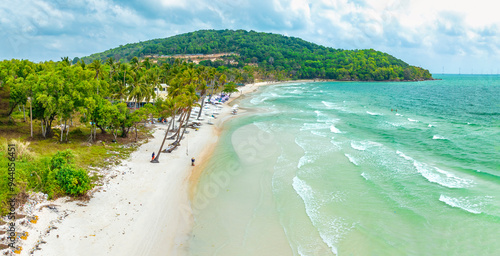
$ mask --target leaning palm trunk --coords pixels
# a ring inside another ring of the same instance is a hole
[[[187,116],[186,117],[186,112],[185,110],[182,116],[181,114],[181,120],[179,124],[179,128],[176,134],[177,138],[176,138],[175,142],[178,144],[180,140],[179,138],[181,129],[184,124],[184,120],[185,120]]]
[[[200,111],[199,111],[197,119],[199,119],[202,113],[203,107],[204,107],[204,103],[206,96],[204,96],[203,95],[201,104],[200,109]]]
[[[185,123],[183,131],[181,137],[180,135],[180,139],[178,139],[178,142],[180,142],[180,141],[183,137],[188,125],[189,118],[191,113],[192,108],[190,106],[189,108],[189,112],[186,118],[186,123]]]
[[[169,123],[169,125],[165,133],[165,135],[159,150],[154,160],[150,162],[159,163],[159,157],[161,153],[166,139],[170,129],[170,124],[171,126],[172,122],[171,120]],[[173,121],[174,117],[172,117],[172,119]]]
[[[176,110],[174,110],[172,114],[172,119],[171,121],[172,125],[172,129],[176,128],[175,127],[175,122]],[[170,130],[167,131],[170,132]],[[169,126],[170,128],[170,125]]]
[[[180,116],[179,119],[179,127],[176,132],[171,138],[172,139],[177,137],[178,139],[178,135],[180,134],[180,132],[183,122],[183,120],[185,115],[185,111],[183,111]],[[175,130],[175,127],[174,128]]]

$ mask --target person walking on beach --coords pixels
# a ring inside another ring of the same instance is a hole
[[[192,164],[192,166],[195,166],[195,160],[194,156],[191,160]]]
[[[152,160],[156,159],[155,158],[155,153],[153,151],[152,156]]]

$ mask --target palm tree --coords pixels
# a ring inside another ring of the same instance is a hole
[[[84,61],[83,60],[79,60],[81,61],[78,61],[78,65],[80,65],[80,66],[84,71],[86,69],[86,65]]]
[[[125,63],[121,63],[123,64],[119,64],[118,75],[117,73],[116,81],[112,84],[114,85],[114,89],[112,95],[113,98],[119,100],[117,101],[121,101],[124,99],[128,98],[127,91],[128,93],[127,82],[131,80],[131,77],[129,73],[130,71],[130,66]]]
[[[128,85],[128,99],[131,100],[135,101],[136,105],[135,104],[136,108],[138,108],[138,104],[140,100],[145,100],[146,102],[150,100],[152,95],[149,85],[146,78],[142,72],[132,72],[136,74],[135,77],[130,85]]]
[[[132,70],[136,71],[140,69],[140,63],[138,58],[137,57],[133,57],[130,62],[130,64],[132,68]]]
[[[219,86],[220,84],[223,88],[225,84],[226,84],[227,80],[227,78],[225,74],[222,74],[219,78]],[[222,90],[221,92],[221,98],[222,96]]]
[[[192,108],[194,106],[199,106],[196,102],[198,101],[198,97],[196,94],[196,86],[193,84],[189,84],[191,85],[186,86],[185,94],[183,94],[187,97],[185,102],[187,106],[187,109],[186,114],[184,120],[185,124],[184,125],[184,129],[181,135],[179,136],[178,134],[178,137],[176,141],[179,146],[180,144],[180,140],[182,139],[185,132],[186,131],[188,122],[191,114]],[[183,126],[181,125],[180,124],[179,129]]]
[[[165,141],[167,138],[170,128],[173,123],[175,119],[175,114],[177,106],[177,103],[175,98],[167,98],[166,100],[162,102],[161,108],[163,108],[166,113],[170,114],[171,118],[171,121],[170,121],[163,140],[159,150],[155,158],[151,162],[155,163],[159,163],[159,158],[163,148]]]
[[[158,67],[154,67],[154,68],[147,70],[146,71],[146,81],[152,91],[151,90],[151,95],[153,98],[153,103],[154,103],[157,96],[156,90],[160,91],[162,89],[160,85],[161,85],[160,82],[159,71]]]
[[[151,63],[149,58],[145,58],[141,64],[144,68],[149,69],[151,68]]]
[[[95,77],[93,78],[97,80],[99,76],[100,72],[101,74],[102,68],[101,61],[97,59],[93,61],[89,66],[90,69],[95,71],[96,73]],[[99,95],[99,86],[97,86],[97,95]]]
[[[219,74],[216,70],[215,68],[211,69],[210,69],[208,74],[208,78],[210,81],[210,85],[211,91],[209,96],[211,97],[214,93],[214,91],[217,85],[217,75]]]
[[[69,57],[65,56],[67,57],[61,57],[61,61],[64,65],[69,66],[71,66],[69,59]]]
[[[197,89],[200,93],[201,102],[200,109],[199,113],[198,114],[197,119],[199,119],[202,113],[203,108],[206,96],[208,89],[207,85],[207,81],[209,77],[208,68],[201,66],[199,72],[200,70],[199,75],[200,77]]]
[[[112,77],[116,70],[116,64],[113,57],[109,57],[106,62],[106,64],[108,64],[110,68],[109,77],[110,82],[112,79]]]
[[[95,60],[89,65],[89,69],[93,70],[97,73],[96,74],[94,78],[95,79],[97,79],[99,75],[102,70],[101,60],[95,59],[97,60]]]
[[[238,92],[238,88],[237,90],[236,85],[234,82],[231,82],[227,83],[224,87],[223,92],[227,94],[229,94],[230,97],[232,93],[237,92]]]
[[[163,82],[163,83],[167,84],[168,78],[169,80],[171,65],[167,63],[165,63],[162,65],[161,72],[161,78]]]

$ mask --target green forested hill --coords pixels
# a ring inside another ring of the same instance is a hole
[[[141,57],[149,55],[201,54],[224,53],[235,53],[240,54],[227,57],[227,61],[204,61],[200,64],[211,66],[218,66],[223,65],[228,66],[229,60],[234,60],[232,66],[241,67],[254,62],[264,71],[283,71],[287,77],[294,79],[310,79],[315,78],[345,80],[422,80],[433,79],[428,70],[408,65],[403,61],[385,53],[371,49],[367,50],[343,50],[326,47],[305,41],[299,38],[285,36],[277,34],[240,30],[202,30],[171,37],[126,45],[82,58],[88,63],[95,59],[105,60],[111,56],[116,60],[128,61],[135,57]]]

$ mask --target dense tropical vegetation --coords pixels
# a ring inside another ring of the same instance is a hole
[[[114,141],[120,138],[129,137],[130,131],[135,131],[135,140],[138,136],[139,124],[153,117],[179,117],[170,119],[169,126],[174,147],[179,145],[185,133],[192,108],[201,105],[206,96],[225,91],[229,93],[235,91],[235,81],[243,82],[242,74],[245,70],[216,68],[184,62],[178,60],[171,64],[158,65],[146,59],[141,61],[135,57],[128,63],[119,63],[110,58],[105,61],[95,60],[88,65],[83,62],[71,65],[67,57],[58,62],[33,63],[27,60],[5,60],[0,62],[0,101],[3,107],[0,113],[0,126],[5,127],[16,127],[17,123],[30,123],[30,108],[32,113],[34,134],[32,139],[29,129],[23,137],[28,141],[49,141],[63,145],[74,139],[86,136],[86,141],[91,145],[104,136],[111,134]],[[61,151],[49,156],[36,158],[27,149],[19,151],[16,178],[19,182],[17,192],[31,190],[44,192],[51,197],[63,195],[81,196],[91,187],[88,173],[74,162],[75,155],[70,151]],[[4,213],[7,208],[8,181],[6,168],[1,168],[0,173],[0,213]],[[1,162],[7,164],[7,148],[0,148]],[[167,88],[168,93],[161,98],[159,92],[165,88],[162,84],[170,84]],[[5,146],[8,141],[1,141]],[[27,144],[17,143],[21,146]]]
[[[164,55],[172,56],[178,54],[200,54],[235,53],[214,62],[207,60],[200,63],[204,65],[216,67],[222,66],[242,68],[249,65],[258,65],[262,78],[279,80],[290,79],[319,79],[354,80],[371,81],[394,80],[420,80],[433,79],[428,70],[409,65],[403,61],[388,54],[371,49],[367,50],[346,50],[329,48],[305,41],[301,39],[275,34],[241,30],[203,30],[171,37],[126,45],[82,58],[85,62],[89,63],[96,59],[104,60],[110,57],[125,62],[130,61],[135,57],[154,55],[160,57]],[[159,58],[160,62],[171,63],[175,58]],[[75,63],[79,58],[74,58]]]

